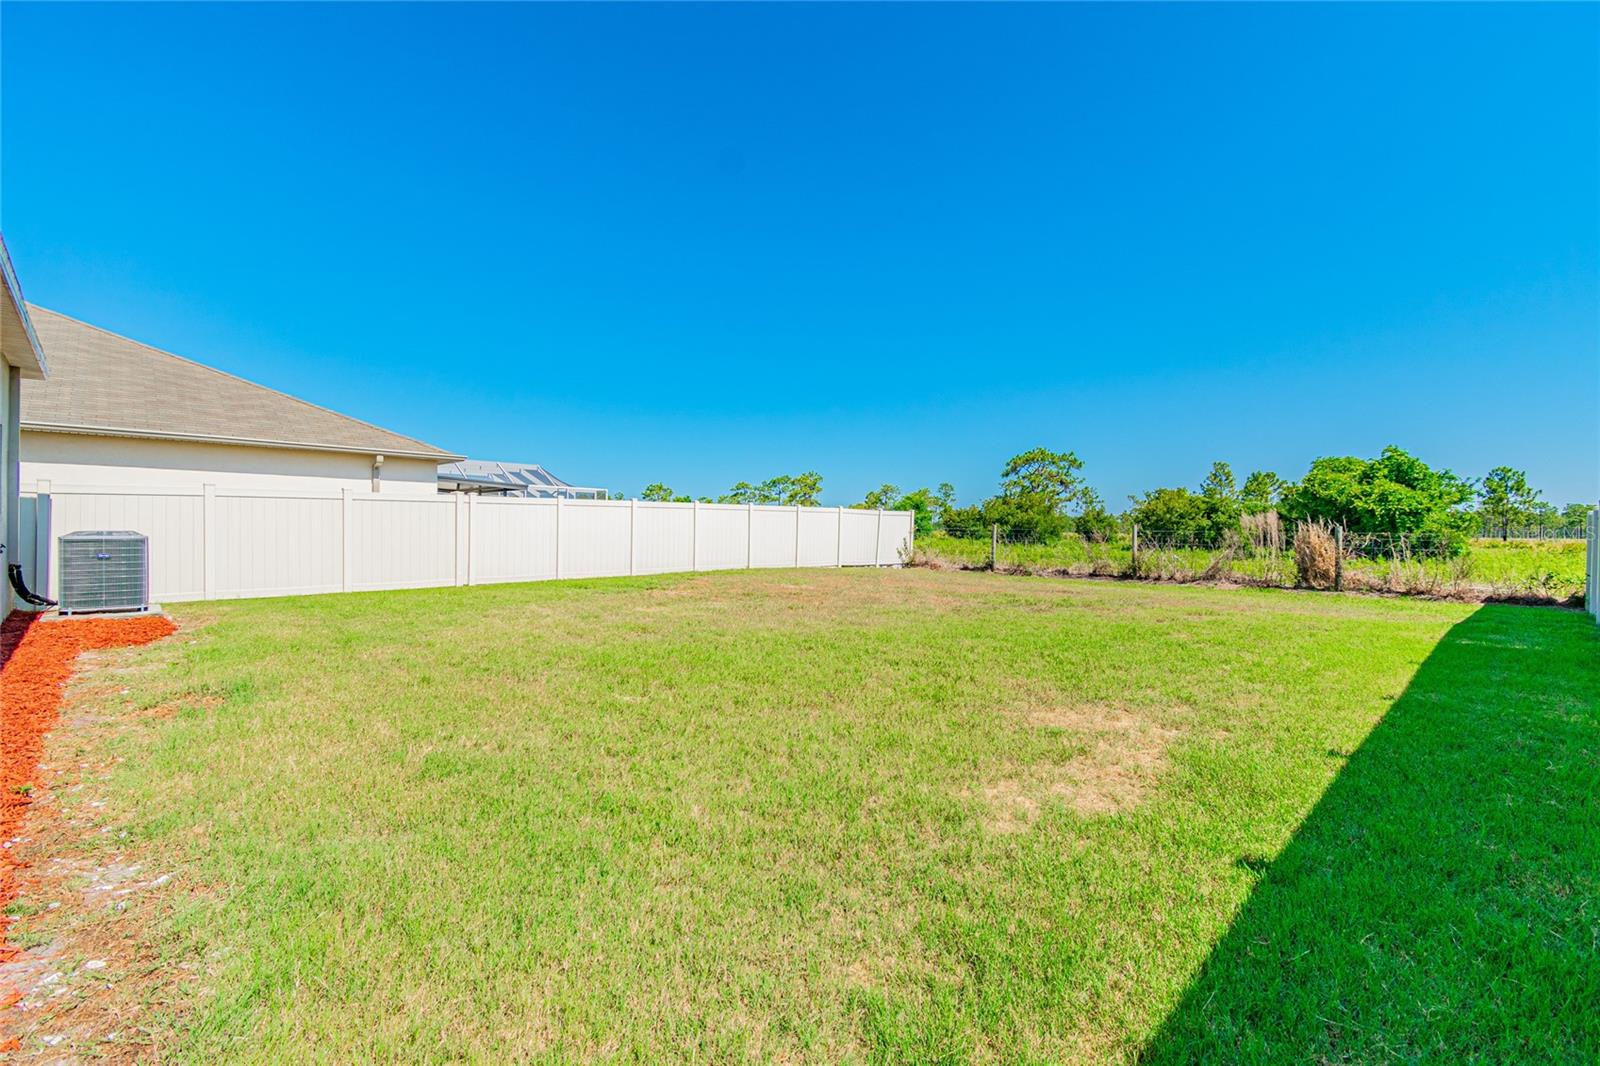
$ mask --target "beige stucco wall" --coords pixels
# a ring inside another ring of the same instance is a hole
[[[26,487],[48,478],[53,488],[104,487],[197,488],[207,483],[226,489],[337,491],[344,488],[371,491],[371,455],[34,431],[21,432],[21,482]],[[386,456],[382,470],[381,493],[431,495],[437,492],[437,465],[432,461]]]

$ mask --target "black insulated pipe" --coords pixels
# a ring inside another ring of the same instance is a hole
[[[24,603],[39,607],[54,607],[58,605],[56,601],[36,594],[29,590],[25,582],[21,564],[12,563],[8,567],[10,584]]]

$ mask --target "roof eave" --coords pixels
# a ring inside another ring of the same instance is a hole
[[[18,369],[22,377],[37,380],[41,380],[48,376],[48,364],[28,314],[24,298],[2,235],[0,235],[0,283],[4,288],[6,297],[20,322],[26,343],[7,349],[0,358]]]
[[[377,448],[296,441],[289,441],[137,430],[117,427],[46,423],[24,420],[18,426],[26,431],[163,440],[296,450],[300,450],[421,459],[441,463],[458,461],[465,457],[441,451],[382,447]]]

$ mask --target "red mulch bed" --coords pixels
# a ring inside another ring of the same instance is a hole
[[[0,841],[12,841],[20,834],[24,818],[39,786],[38,765],[46,735],[57,719],[64,689],[79,651],[150,643],[173,633],[177,626],[164,616],[147,616],[118,619],[99,618],[43,622],[32,615],[16,611],[0,625]],[[17,871],[21,866],[10,848],[0,849],[0,908],[11,902],[17,892]],[[19,949],[0,942],[0,963],[15,957]]]

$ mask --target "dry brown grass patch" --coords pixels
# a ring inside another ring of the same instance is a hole
[[[985,823],[992,832],[1020,832],[1032,826],[1047,807],[1059,803],[1083,816],[1103,816],[1129,810],[1142,801],[1166,764],[1166,750],[1181,732],[1117,706],[1088,703],[1030,707],[1021,716],[1030,727],[1061,732],[1063,741],[1075,750],[1068,759],[1009,767],[1004,776],[978,790],[991,812]]]

